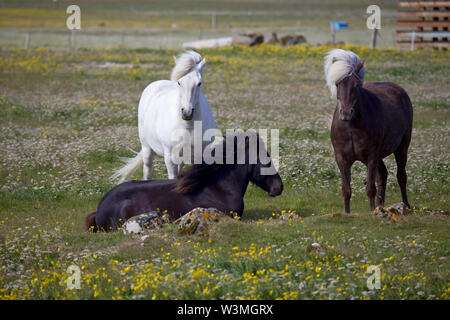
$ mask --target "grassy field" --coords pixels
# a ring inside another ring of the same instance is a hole
[[[275,32],[280,36],[296,34],[303,34],[310,44],[325,43],[331,40],[329,22],[334,21],[349,21],[349,28],[337,32],[337,40],[359,45],[369,45],[371,30],[366,29],[367,7],[374,2],[370,0],[326,0],[322,1],[308,0],[293,1],[289,0],[240,1],[228,0],[174,0],[92,1],[82,0],[75,2],[81,7],[81,30],[76,32],[76,46],[84,48],[119,46],[133,48],[178,48],[184,42],[202,39],[230,36],[245,32]],[[42,0],[2,0],[0,4],[0,45],[11,47],[24,47],[26,33],[30,34],[30,47],[64,48],[69,46],[66,24],[67,15],[65,10],[72,1],[58,0],[59,5],[55,8],[52,1]],[[382,25],[378,46],[383,48],[395,46],[395,32],[396,0],[380,2]],[[216,14],[216,25],[212,25],[212,14]]]
[[[203,90],[211,104],[218,128],[280,129],[280,172],[286,188],[281,196],[269,199],[263,191],[250,185],[245,198],[245,210],[242,221],[223,222],[214,226],[208,237],[178,235],[175,225],[145,233],[147,238],[116,233],[91,234],[84,231],[84,214],[94,210],[103,194],[113,186],[108,179],[112,170],[120,165],[119,156],[132,156],[128,148],[139,149],[137,126],[137,104],[143,88],[152,81],[169,77],[176,50],[129,49],[29,50],[0,48],[0,298],[5,299],[362,299],[450,299],[449,254],[449,150],[450,100],[448,87],[450,56],[448,52],[380,50],[347,46],[366,60],[366,81],[395,81],[407,90],[414,104],[414,128],[407,169],[410,202],[415,208],[414,213],[396,223],[371,216],[364,188],[365,167],[357,163],[352,170],[352,215],[329,214],[342,210],[339,172],[335,164],[328,129],[334,105],[325,86],[322,63],[327,47],[295,47],[261,46],[252,48],[232,47],[200,51],[207,59]],[[395,177],[395,162],[392,156],[385,161],[388,169],[387,204],[401,200]],[[81,268],[81,290],[70,290],[66,287],[67,267],[73,263]],[[381,289],[369,290],[366,285],[368,265],[378,265],[381,271]],[[276,216],[284,211],[296,211],[303,219],[282,222]],[[327,248],[325,255],[307,254],[306,249],[314,241]],[[162,158],[155,162],[155,177],[166,177]],[[141,169],[134,177],[141,178]]]

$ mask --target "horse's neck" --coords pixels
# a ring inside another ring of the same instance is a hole
[[[369,96],[373,94],[368,90],[363,87],[359,88],[358,100],[355,106],[355,113],[356,118],[360,120],[364,118],[369,118],[373,116],[371,109],[374,107],[370,104],[370,100]]]
[[[238,186],[239,186],[237,194],[239,197],[243,198],[244,196],[249,183],[249,180],[247,172],[247,167],[245,166],[237,166],[237,168],[236,169],[231,171],[233,176],[233,181],[236,181]]]
[[[234,165],[230,169],[226,168],[223,171],[219,172],[213,183],[211,183],[204,188],[209,188],[209,192],[214,192],[218,194],[219,198],[227,198],[232,201],[236,201],[240,203],[244,196],[249,183],[246,166]]]
[[[202,102],[201,104],[202,100],[203,95],[204,96],[201,90],[201,87],[199,90],[199,98],[197,102],[197,105],[194,107],[200,111],[203,106]]]

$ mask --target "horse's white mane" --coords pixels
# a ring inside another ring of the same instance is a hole
[[[176,81],[180,79],[180,78],[184,76],[192,70],[192,68],[202,61],[202,56],[198,53],[192,50],[188,50],[180,55],[175,59],[175,66],[172,71],[171,76],[171,81]]]
[[[327,85],[329,87],[332,98],[336,98],[336,93],[337,89],[336,84],[351,72],[361,61],[359,57],[354,53],[352,51],[340,49],[333,49],[328,51],[325,57],[324,69]],[[357,75],[363,83],[365,71],[363,66]]]

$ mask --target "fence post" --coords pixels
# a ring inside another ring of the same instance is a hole
[[[336,45],[335,34],[335,29],[333,25],[331,28],[332,44],[335,45]]]
[[[216,13],[213,13],[211,19],[212,30],[213,29],[217,28],[216,27]]]
[[[416,34],[414,30],[411,35],[411,46],[410,50],[414,50],[415,44],[415,40]]]
[[[169,30],[167,34],[165,48],[166,49],[170,48],[171,38],[171,31]]]
[[[30,38],[30,32],[27,32],[25,37],[25,41],[24,48],[27,49],[29,48]]]
[[[72,49],[75,48],[75,30],[73,29],[71,29],[70,33],[68,35],[69,40],[69,44]]]
[[[377,47],[376,46],[376,44],[377,30],[379,29],[375,28],[374,28],[372,33],[371,46],[373,48]]]

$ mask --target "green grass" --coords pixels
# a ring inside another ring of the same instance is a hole
[[[447,101],[436,101],[430,100],[432,101],[426,101],[420,102],[420,101],[416,104],[420,107],[425,108],[423,109],[442,110],[448,110],[450,107],[450,103]]]
[[[137,106],[140,94],[150,81],[169,78],[176,50],[81,49],[73,51],[40,49],[27,50],[0,48],[0,55],[0,218],[0,298],[29,299],[109,299],[113,298],[136,299],[237,299],[310,299],[449,299],[449,188],[448,93],[442,85],[448,81],[449,53],[436,51],[371,50],[363,47],[347,46],[366,59],[367,81],[389,80],[397,82],[407,90],[415,107],[414,128],[407,169],[409,198],[415,212],[398,223],[371,216],[364,188],[365,167],[357,162],[352,169],[352,215],[329,215],[342,210],[340,175],[334,160],[328,128],[334,106],[324,85],[322,63],[327,47],[295,47],[262,46],[254,48],[234,47],[200,51],[207,61],[203,90],[212,107],[218,128],[263,128],[280,130],[280,172],[285,188],[281,196],[273,198],[251,184],[245,197],[245,209],[242,221],[223,222],[213,226],[208,237],[178,235],[175,225],[147,232],[148,238],[119,233],[91,234],[84,231],[84,216],[96,208],[99,200],[114,185],[108,180],[112,170],[120,165],[119,157],[132,155],[128,148],[138,151]],[[388,171],[387,204],[401,200],[396,179],[395,161],[391,155],[385,161]],[[81,267],[81,290],[66,290],[67,268],[71,263]],[[366,285],[368,265],[379,265],[382,276],[380,290],[369,290]],[[277,216],[284,210],[295,210],[303,219],[282,222]],[[306,247],[316,241],[328,249],[324,255],[308,254]],[[162,158],[155,159],[155,178],[166,178],[166,172]],[[138,170],[132,178],[140,179],[143,170]]]

